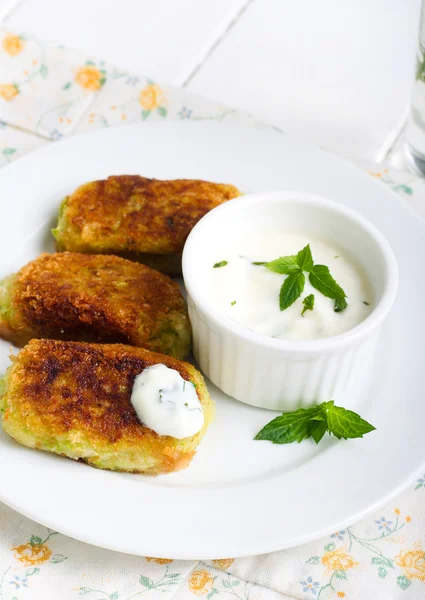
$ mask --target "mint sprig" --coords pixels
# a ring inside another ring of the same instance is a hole
[[[309,310],[313,310],[314,306],[315,298],[314,294],[310,294],[303,299],[303,303],[304,307],[301,313],[302,317],[306,311]]]
[[[309,244],[295,255],[286,256],[267,262],[253,262],[252,265],[263,266],[271,271],[279,274],[288,275],[281,288],[279,298],[280,310],[284,310],[293,304],[299,297],[303,291],[305,284],[305,279],[304,272],[309,273],[309,280],[312,286],[327,297],[335,301],[334,312],[340,312],[347,308],[346,295],[344,291],[335,280],[330,273],[329,268],[325,265],[315,265]],[[313,309],[305,305],[302,314],[303,315],[306,310]],[[314,303],[314,295],[309,295],[313,297],[313,307]]]
[[[343,289],[339,286],[330,273],[329,268],[324,265],[314,265],[309,275],[309,280],[312,286],[327,297],[336,300],[345,300],[346,295]]]
[[[318,444],[326,432],[340,439],[346,439],[361,438],[366,434],[376,429],[375,427],[363,419],[355,412],[336,406],[332,400],[306,409],[302,408],[295,411],[284,413],[271,421],[255,436],[254,440],[268,440],[276,444],[298,443],[310,437]]]
[[[309,243],[308,245],[304,247],[301,251],[299,251],[296,257],[297,263],[301,270],[308,272],[312,271],[314,264],[310,247]]]
[[[334,312],[341,312],[346,309],[348,305],[345,299],[346,298],[342,299],[336,299],[335,302],[334,308]]]
[[[271,261],[267,263],[253,263],[256,264],[263,264],[267,268],[272,271],[276,273],[283,274],[291,274],[296,272],[300,272],[300,267],[297,261],[297,256],[288,256],[284,257],[281,257],[275,260]]]
[[[294,303],[301,294],[304,288],[305,284],[305,277],[303,271],[297,271],[299,272],[292,273],[286,278],[282,286],[281,286],[279,299],[280,305],[280,310],[283,311]]]

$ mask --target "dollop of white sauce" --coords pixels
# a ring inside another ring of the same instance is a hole
[[[275,231],[269,231],[244,239],[233,240],[230,245],[215,251],[210,264],[206,265],[205,289],[209,299],[220,312],[250,330],[272,337],[291,340],[307,340],[322,339],[340,334],[353,328],[365,319],[374,308],[374,298],[370,285],[360,266],[341,248],[324,239],[319,239],[300,233],[291,233]],[[309,283],[308,273],[305,273],[305,287],[300,297],[287,310],[281,311],[279,304],[279,293],[286,276],[252,264],[259,261],[270,261],[283,256],[294,255],[310,243],[314,263],[328,266],[331,274],[347,295],[348,308],[341,312],[334,312],[334,301],[326,297]],[[307,310],[301,315],[303,307],[302,300],[310,294],[315,294],[314,310]],[[227,260],[227,266],[212,269],[214,263]]]
[[[146,426],[160,435],[173,437],[179,439],[191,437],[202,429],[204,422],[204,416],[201,403],[198,398],[195,386],[192,382],[184,380],[179,373],[163,364],[157,364],[147,368],[141,373],[135,377],[131,395],[131,402],[136,411],[139,420]]]

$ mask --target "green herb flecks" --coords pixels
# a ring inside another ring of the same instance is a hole
[[[334,312],[341,312],[346,309],[348,305],[345,299],[336,299],[335,301],[334,308]]]
[[[256,435],[255,440],[268,440],[276,444],[285,444],[295,442],[299,442],[311,437],[318,444],[326,432],[340,439],[360,438],[376,428],[363,419],[355,412],[336,406],[332,400],[306,409],[302,408],[295,411],[284,413],[270,422]]]
[[[230,303],[232,307],[233,306],[236,304],[236,301],[233,301]]]
[[[328,267],[324,265],[315,265],[309,244],[295,255],[281,257],[269,262],[253,262],[252,265],[262,266],[276,273],[281,274],[288,275],[281,288],[279,301],[281,310],[283,311],[295,302],[304,290],[305,282],[304,272],[309,273],[309,280],[312,286],[327,297],[335,301],[334,312],[340,312],[347,308],[346,295],[344,291],[331,275]],[[313,310],[308,306],[304,305],[302,316],[306,310]],[[314,294],[307,297],[313,296],[313,307],[314,303]]]
[[[224,267],[228,265],[228,261],[224,260],[219,262],[218,262],[213,265],[213,268],[219,268]]]
[[[303,299],[303,304],[304,306],[301,314],[302,317],[306,311],[309,310],[313,310],[314,306],[315,298],[314,294],[309,295]]]

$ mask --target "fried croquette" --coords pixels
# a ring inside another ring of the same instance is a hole
[[[3,379],[3,393],[0,398],[3,430],[18,442],[28,447],[51,452],[85,462],[97,468],[156,475],[185,468],[190,462],[213,416],[214,406],[202,376],[192,365],[140,348],[118,344],[95,344],[47,340],[32,340],[14,358]],[[134,378],[146,368],[159,363],[178,371],[182,378],[193,383],[204,412],[204,425],[201,431],[192,437],[180,440],[167,436],[160,436],[140,422],[130,400]]]
[[[238,189],[232,185],[220,184],[197,180],[172,180],[166,181],[145,178],[137,175],[120,175],[82,185],[63,201],[60,209],[57,227],[53,231],[57,249],[90,254],[113,254],[144,263],[156,269],[171,275],[181,275],[181,257],[186,238],[196,223],[210,210],[226,201],[241,195]]]
[[[142,347],[181,359],[190,352],[191,330],[185,301],[176,283],[167,276],[148,267],[116,256],[92,255],[65,252],[54,254],[43,254],[25,266],[17,273],[6,277],[0,284],[0,336],[18,346],[22,346],[33,338],[43,338],[78,341],[123,343]]]

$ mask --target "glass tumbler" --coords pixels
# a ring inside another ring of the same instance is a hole
[[[410,166],[415,171],[425,175],[425,0],[423,0],[420,16],[419,30],[416,57],[416,76],[411,98],[410,111],[406,129],[406,144],[405,149]]]

